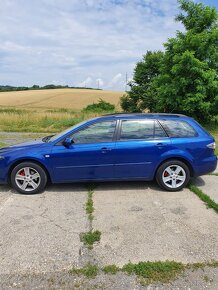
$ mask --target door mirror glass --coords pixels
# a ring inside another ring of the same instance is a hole
[[[66,138],[63,142],[63,145],[68,148],[70,147],[73,142],[74,141],[70,138]]]

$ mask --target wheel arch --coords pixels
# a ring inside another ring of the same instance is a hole
[[[169,158],[168,158],[162,161],[157,167],[155,171],[155,173],[154,178],[156,175],[157,171],[160,166],[166,162],[173,160],[177,160],[182,162],[187,165],[187,168],[188,166],[190,172],[190,176],[193,177],[194,175],[194,170],[190,162],[186,159],[182,157],[171,157]]]
[[[20,159],[14,162],[14,163],[10,165],[8,172],[8,183],[10,183],[10,177],[12,172],[15,167],[21,163],[26,162],[31,162],[36,164],[42,167],[44,170],[47,176],[48,182],[51,182],[51,177],[49,172],[45,165],[39,161],[34,159],[28,158],[24,159]]]

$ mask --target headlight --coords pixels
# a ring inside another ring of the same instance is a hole
[[[6,158],[4,156],[0,156],[0,160],[2,160]]]

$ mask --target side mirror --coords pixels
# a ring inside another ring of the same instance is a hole
[[[68,148],[70,147],[73,142],[72,139],[68,138],[67,138],[63,141],[63,145]]]

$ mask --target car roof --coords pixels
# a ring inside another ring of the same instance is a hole
[[[139,118],[173,118],[177,119],[178,118],[190,118],[185,115],[179,114],[161,113],[117,113],[113,114],[107,114],[100,117],[101,118],[120,118],[118,119],[127,118],[129,119],[134,118],[132,119]]]

